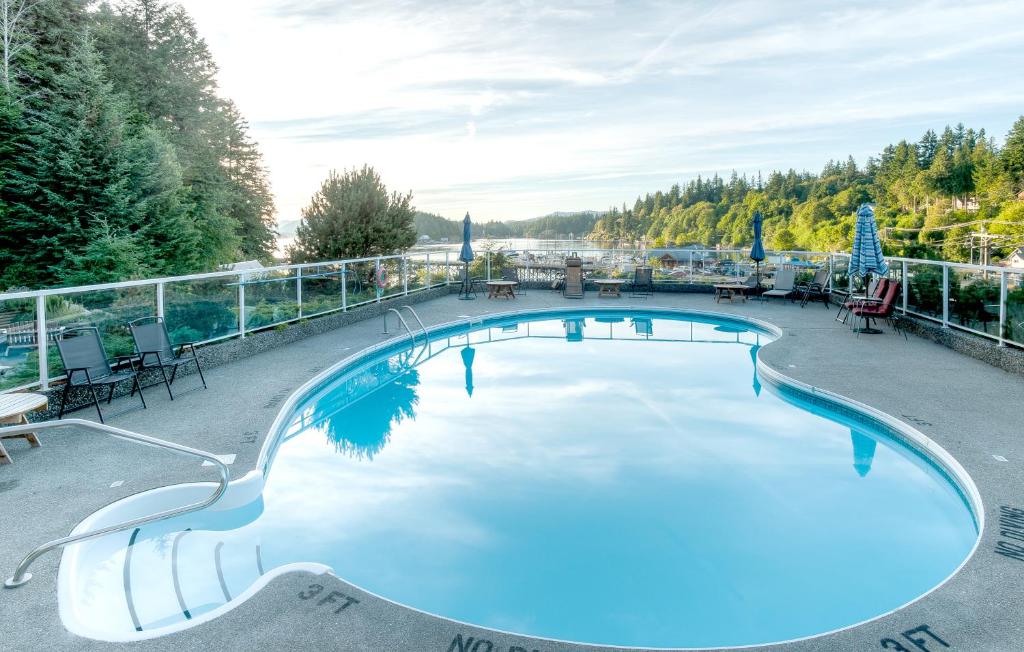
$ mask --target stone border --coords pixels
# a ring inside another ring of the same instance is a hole
[[[904,315],[900,313],[908,332],[920,337],[940,344],[957,352],[984,362],[1005,371],[1017,374],[1024,374],[1024,349],[1011,345],[999,346],[998,342],[952,327],[944,328],[939,324],[910,314]]]

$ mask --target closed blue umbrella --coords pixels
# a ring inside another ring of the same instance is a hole
[[[761,277],[760,272],[760,264],[766,257],[764,251],[762,237],[763,219],[760,211],[755,211],[753,218],[753,222],[754,240],[750,254],[750,258],[756,262],[757,285],[759,289]]]
[[[465,381],[467,394],[472,397],[474,387],[473,382],[473,374],[472,367],[475,356],[475,349],[467,345],[461,352],[461,356],[465,367]]]
[[[863,277],[873,274],[884,275],[888,272],[888,266],[883,256],[874,212],[870,205],[864,203],[858,211],[849,271],[852,275]]]
[[[471,221],[468,211],[463,221],[463,241],[458,260],[464,262],[464,277],[459,299],[466,300],[473,299],[471,283],[468,271],[468,264],[474,260],[474,254],[471,245],[472,234]]]
[[[888,273],[888,266],[883,256],[874,212],[870,205],[864,203],[858,210],[849,270],[851,275],[865,278],[865,288],[869,285],[871,274],[883,276]],[[879,334],[880,330],[870,328],[866,322],[864,328],[859,329],[860,333]]]
[[[865,477],[870,472],[875,454],[877,443],[874,439],[867,435],[852,429],[851,430],[851,437],[853,448],[854,468],[860,477]]]
[[[760,395],[762,387],[757,374],[757,357],[760,347],[758,335],[757,343],[751,347],[750,352],[754,370],[752,386],[756,396]]]

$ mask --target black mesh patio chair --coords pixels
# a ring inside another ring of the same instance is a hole
[[[164,320],[159,317],[146,317],[129,322],[129,328],[135,343],[140,372],[149,369],[159,369],[163,382],[172,401],[174,397],[171,387],[175,379],[178,368],[191,363],[195,364],[204,389],[208,387],[195,349],[195,343],[189,342],[181,344],[176,352],[171,343]],[[187,348],[191,356],[183,356]],[[147,387],[157,385],[160,381],[147,385]],[[171,369],[171,375],[167,376],[167,369]]]
[[[631,287],[630,297],[646,297],[653,296],[654,292],[653,273],[653,268],[646,266],[639,266],[634,271],[634,278]]]
[[[518,268],[514,267],[509,267],[502,270],[502,280],[515,282],[517,285],[515,292],[520,295],[526,295],[526,290],[518,274]]]
[[[797,283],[794,287],[795,292],[801,295],[801,301],[800,306],[803,307],[811,300],[816,299],[821,299],[825,308],[829,309],[831,290],[830,286],[831,276],[831,271],[823,267],[815,272],[813,279],[809,282]]]
[[[143,408],[147,408],[135,368],[116,372],[110,362],[131,364],[131,356],[119,356],[112,361],[107,355],[97,328],[93,327],[66,329],[56,341],[67,379],[61,397],[58,419],[64,416],[67,398],[72,388],[87,386],[101,423],[105,422],[96,391],[97,386],[109,386],[109,393],[106,400],[107,404],[111,403],[117,382],[132,381],[131,397],[138,391]]]

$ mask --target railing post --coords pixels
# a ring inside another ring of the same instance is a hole
[[[377,279],[380,278],[381,264],[381,258],[377,256],[375,263],[375,272],[373,284],[375,288],[376,300],[377,303],[380,303],[385,288],[381,288],[377,283]]]
[[[347,312],[347,264],[342,261],[340,270],[341,288],[341,300],[343,312]]]
[[[46,323],[46,319],[45,296],[39,294],[36,298],[36,307],[37,343],[40,389],[44,391],[48,389],[49,378],[48,361],[48,341]]]
[[[999,341],[998,345],[1005,348],[1007,309],[1008,280],[1006,271],[1000,271],[1000,295],[999,304],[1000,308],[999,317]]]
[[[426,272],[425,283],[425,288],[429,288],[433,286],[431,273],[430,260],[430,255],[431,254],[427,253],[425,263]]]
[[[296,290],[297,312],[298,319],[303,317],[303,310],[302,305],[303,301],[302,288],[302,267],[296,267]]]
[[[156,287],[156,314],[162,321],[165,317],[164,302],[164,283],[158,283]]]
[[[408,295],[409,291],[408,284],[409,286],[409,258],[406,256],[402,258],[403,280],[403,295]]]
[[[901,280],[903,284],[902,299],[902,312],[907,315],[908,309],[908,298],[910,290],[910,287],[908,279],[908,265],[906,259],[901,262],[902,268],[902,276]]]
[[[244,275],[237,277],[239,278],[238,287],[238,300],[239,310],[238,314],[239,322],[239,332],[241,340],[245,338],[246,324],[245,290],[245,284]]]
[[[943,290],[942,295],[943,299],[942,312],[942,328],[948,328],[949,316],[949,266],[943,263]]]
[[[489,281],[491,280],[491,255],[490,251],[485,252],[486,264],[486,280]]]
[[[446,285],[450,285],[451,283],[450,265],[449,258],[450,252],[445,251],[445,273]]]

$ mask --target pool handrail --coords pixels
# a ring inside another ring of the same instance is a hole
[[[383,334],[389,334],[388,327],[388,313],[394,313],[409,335],[412,347],[415,347],[416,341],[416,336],[398,309],[391,307],[383,314],[384,326]]]
[[[5,588],[16,588],[28,582],[33,575],[26,570],[36,559],[47,552],[70,544],[91,539],[203,509],[217,502],[226,491],[230,480],[230,472],[226,464],[211,453],[115,427],[83,419],[64,419],[64,420],[22,424],[0,428],[0,437],[70,427],[78,427],[105,433],[114,437],[199,458],[217,467],[220,474],[219,484],[213,493],[202,501],[148,515],[83,533],[63,537],[41,544],[28,553],[18,565],[13,575],[4,582]]]

